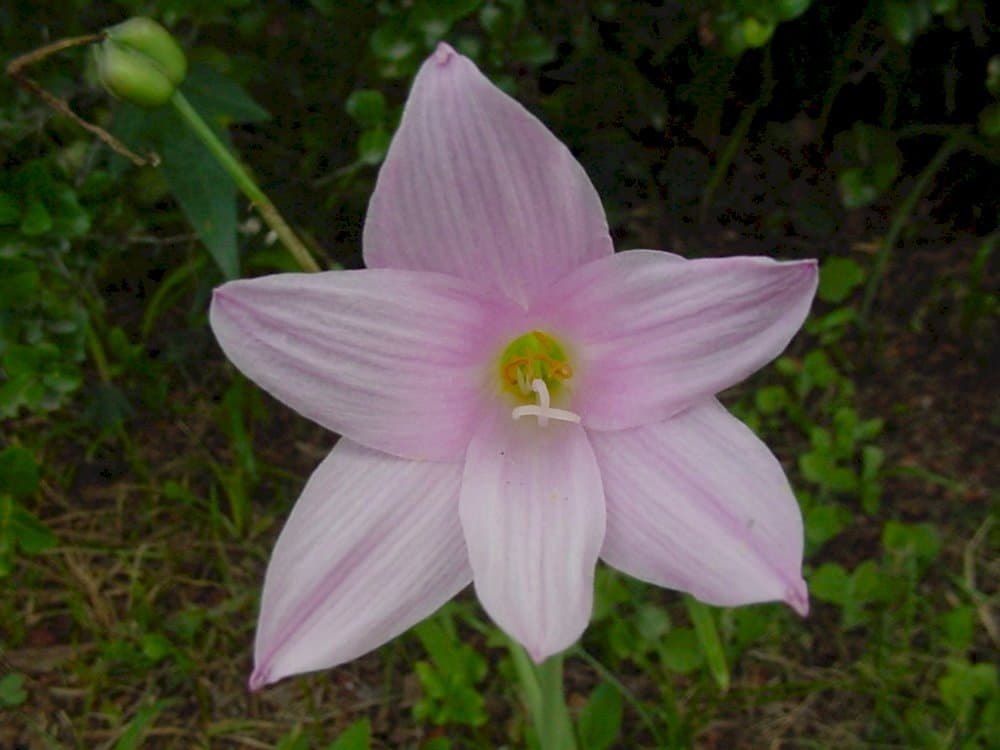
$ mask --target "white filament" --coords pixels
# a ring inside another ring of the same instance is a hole
[[[582,420],[580,416],[567,410],[550,407],[550,395],[546,384],[541,378],[535,378],[531,384],[531,390],[537,394],[539,403],[535,405],[526,405],[515,407],[512,412],[512,419],[516,420],[524,416],[537,416],[538,424],[543,427],[547,426],[549,419],[578,423]]]

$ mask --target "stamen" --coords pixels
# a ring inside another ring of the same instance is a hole
[[[524,416],[537,416],[538,424],[543,427],[547,426],[549,419],[578,423],[582,420],[580,416],[567,410],[550,407],[550,394],[544,380],[535,377],[531,384],[531,388],[538,396],[539,405],[526,405],[515,407],[512,411],[512,419],[516,420]]]
[[[522,394],[527,395],[531,392],[531,388],[527,381],[527,377],[523,368],[517,368],[517,384]]]

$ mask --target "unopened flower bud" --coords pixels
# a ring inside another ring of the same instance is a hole
[[[180,46],[168,31],[155,21],[144,17],[135,17],[106,30],[106,38],[97,49],[96,56],[100,81],[112,95],[139,106],[154,107],[164,105],[184,78],[187,70],[187,61]]]

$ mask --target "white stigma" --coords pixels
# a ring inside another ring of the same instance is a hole
[[[526,405],[515,407],[512,412],[512,419],[516,420],[524,416],[537,416],[538,424],[543,427],[547,426],[549,419],[578,423],[582,420],[580,416],[567,410],[550,407],[550,395],[546,384],[541,378],[535,378],[531,384],[531,390],[538,395],[538,405]]]

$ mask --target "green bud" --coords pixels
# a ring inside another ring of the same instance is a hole
[[[106,30],[106,38],[95,51],[100,81],[112,95],[134,104],[145,107],[156,107],[165,104],[185,77],[188,66],[183,51],[171,34],[158,23],[146,17],[135,17]]]

